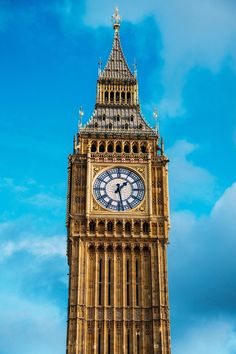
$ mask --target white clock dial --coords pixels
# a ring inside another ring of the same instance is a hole
[[[144,184],[142,180],[139,175],[132,171],[128,169],[120,167],[109,169],[103,172],[96,178],[93,186],[93,190],[96,200],[106,208],[111,210],[122,211],[132,209],[136,207],[144,198],[145,190]]]

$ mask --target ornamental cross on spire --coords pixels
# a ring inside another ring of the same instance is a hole
[[[117,32],[120,27],[120,24],[122,19],[120,15],[119,14],[119,10],[117,6],[115,9],[115,12],[112,17],[113,25],[113,27]]]

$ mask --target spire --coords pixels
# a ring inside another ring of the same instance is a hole
[[[122,50],[120,40],[119,31],[121,18],[118,11],[118,7],[117,9],[116,7],[114,15],[112,16],[114,32],[114,36],[112,48],[109,58],[106,65],[104,69],[101,73],[99,77],[101,79],[129,79],[133,81],[136,80],[134,76],[129,68]]]

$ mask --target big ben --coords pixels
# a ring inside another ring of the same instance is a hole
[[[69,157],[68,178],[67,215],[69,282],[68,320],[67,333],[67,354],[170,354],[170,331],[166,249],[168,242],[169,223],[168,180],[168,159],[164,153],[164,148],[157,129],[152,129],[142,115],[140,108],[137,75],[129,69],[121,47],[120,38],[120,18],[117,8],[113,17],[114,37],[111,52],[104,70],[100,69],[97,82],[96,102],[94,112],[85,126],[81,126],[74,140],[74,151]]]

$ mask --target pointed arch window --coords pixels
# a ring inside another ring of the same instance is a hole
[[[110,220],[107,224],[107,231],[109,232],[113,232],[113,224]]]
[[[131,94],[129,91],[127,94],[127,103],[129,104],[131,100]]]
[[[96,225],[94,221],[91,221],[89,225],[90,232],[94,233],[95,231]]]
[[[113,152],[113,144],[111,141],[108,145],[108,152],[111,152],[109,153]]]
[[[126,222],[125,227],[125,232],[128,234],[132,233],[131,232],[131,226],[130,222]]]
[[[136,144],[134,144],[132,149],[133,151],[133,153],[138,153],[138,148]]]
[[[130,151],[130,147],[128,143],[126,143],[124,147],[124,151],[125,153],[129,153]]]
[[[100,143],[99,148],[99,152],[105,152],[105,145],[102,141],[102,143]]]
[[[114,101],[114,93],[112,90],[110,93],[110,102],[113,103]]]
[[[125,92],[122,91],[121,96],[122,103],[126,102],[125,101]]]
[[[100,221],[98,224],[98,232],[100,235],[104,235],[105,229],[105,225],[103,221]]]
[[[143,227],[143,232],[144,234],[148,234],[149,232],[149,224],[146,222],[144,222]]]
[[[118,103],[120,100],[120,93],[118,92],[116,92],[116,102]]]
[[[105,91],[105,103],[108,103],[108,91]]]
[[[116,147],[116,151],[117,153],[121,153],[122,149],[121,147],[121,143],[117,143]]]
[[[141,151],[142,153],[146,153],[146,146],[143,144],[141,147]]]
[[[121,229],[123,229],[122,222],[120,221],[118,221],[116,225],[116,231],[118,235],[121,235],[123,230]]]
[[[91,146],[91,152],[96,152],[97,149],[96,144],[94,141]]]

